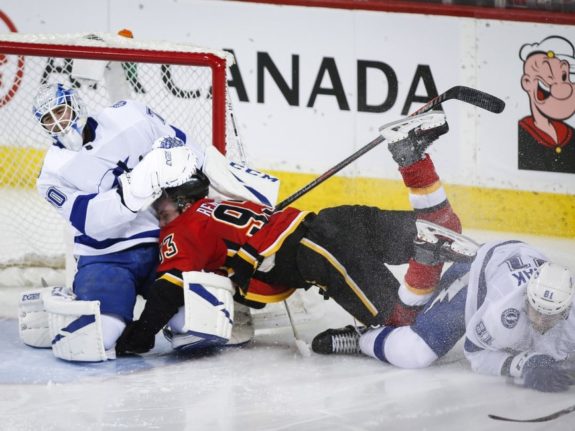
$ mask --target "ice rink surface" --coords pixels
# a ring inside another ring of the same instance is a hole
[[[461,343],[431,368],[420,370],[402,370],[362,356],[318,356],[302,357],[297,350],[289,327],[257,330],[255,340],[246,347],[201,356],[179,355],[172,352],[162,336],[158,336],[155,350],[143,358],[124,358],[99,364],[69,364],[54,358],[50,351],[25,347],[18,339],[15,306],[18,293],[15,289],[5,289],[0,299],[0,384],[0,431],[43,430],[278,430],[464,430],[575,430],[575,412],[541,423],[510,423],[488,419],[488,414],[524,419],[536,418],[575,405],[575,386],[563,394],[544,394],[511,385],[501,378],[473,374],[463,356]],[[351,323],[351,319],[331,301],[324,302],[317,294],[309,292],[303,299],[313,319],[297,324],[300,337],[309,343],[315,334],[329,327],[336,327]],[[521,235],[465,231],[480,242],[495,239],[521,239],[540,248],[551,258],[575,270],[575,240],[547,238]]]

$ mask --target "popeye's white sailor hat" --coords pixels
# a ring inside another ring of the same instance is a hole
[[[570,66],[570,74],[575,74],[575,49],[572,43],[566,39],[560,36],[551,36],[544,39],[540,43],[524,44],[520,50],[520,57],[522,61],[526,61],[529,56],[536,53],[542,53],[547,54],[548,57],[552,58],[554,57],[568,62]]]

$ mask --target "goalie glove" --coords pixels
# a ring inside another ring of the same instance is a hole
[[[120,186],[118,190],[123,204],[134,213],[148,208],[161,194],[163,188],[175,187],[188,181],[196,173],[198,160],[194,151],[178,138],[166,136],[156,140],[151,151],[129,172],[122,174],[119,178]]]

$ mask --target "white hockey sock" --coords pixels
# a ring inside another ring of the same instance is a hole
[[[363,334],[361,336],[359,340],[359,346],[362,353],[368,356],[370,356],[381,361],[387,362],[384,353],[385,339],[394,328],[392,327],[384,327],[369,330]]]
[[[431,292],[427,294],[416,294],[402,283],[398,290],[398,294],[400,299],[403,304],[410,306],[421,306],[426,304],[432,296],[434,292]]]
[[[107,351],[113,348],[117,340],[120,336],[126,326],[125,322],[120,318],[116,316],[112,315],[108,315],[102,314],[101,316],[102,330],[104,346],[105,350]]]
[[[427,209],[438,206],[447,200],[447,196],[443,187],[439,181],[436,181],[435,183],[428,187],[417,189],[419,188],[409,188],[409,198],[412,208],[416,210],[420,210]]]

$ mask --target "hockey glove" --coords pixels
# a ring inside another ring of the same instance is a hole
[[[520,354],[519,357],[523,356],[527,359],[521,367],[521,359],[519,358],[517,366],[521,369],[521,378],[516,380],[517,383],[529,388],[544,392],[562,392],[568,390],[570,385],[575,383],[567,370],[561,368],[560,363],[554,360],[551,356],[542,354],[536,354],[527,357],[525,354]]]
[[[146,321],[137,320],[128,324],[119,338],[116,343],[116,353],[117,357],[128,356],[134,354],[141,354],[149,351],[155,346],[155,338],[156,332],[148,327]]]
[[[160,278],[152,286],[143,311],[138,321],[131,322],[126,328],[117,341],[116,346],[116,352],[117,356],[122,356],[145,353],[152,349],[155,343],[155,336],[168,322],[178,311],[179,307],[184,306],[184,296],[182,288],[169,282],[164,279]]]
[[[198,160],[193,150],[176,137],[162,137],[155,141],[152,150],[129,172],[124,173],[119,177],[120,185],[119,191],[123,204],[134,213],[146,209],[160,195],[163,188],[174,187],[187,182],[196,172]]]

